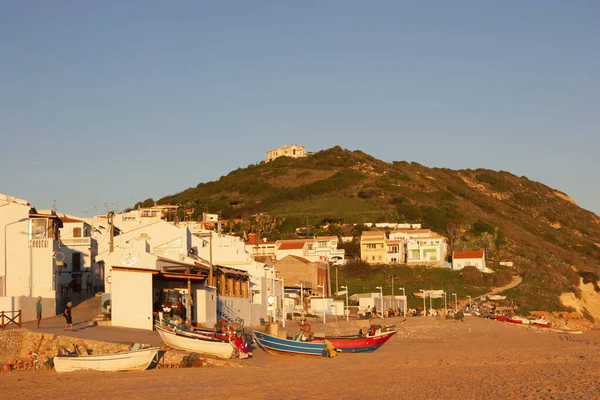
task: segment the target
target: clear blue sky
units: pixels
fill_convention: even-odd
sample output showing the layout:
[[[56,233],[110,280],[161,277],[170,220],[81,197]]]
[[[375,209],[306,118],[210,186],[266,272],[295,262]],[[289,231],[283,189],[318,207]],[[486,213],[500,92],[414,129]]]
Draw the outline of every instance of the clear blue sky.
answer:
[[[583,207],[600,214],[599,156],[600,140],[600,2],[592,1],[332,1],[98,1],[51,1],[4,1],[0,3],[0,192],[26,199],[39,208],[49,208],[55,198],[59,211],[79,215],[103,210],[105,202],[122,208],[139,200],[177,192],[264,159],[267,149],[295,142],[314,152],[337,145],[353,150],[360,150],[387,161],[408,160],[432,167],[503,169],[564,191]]]

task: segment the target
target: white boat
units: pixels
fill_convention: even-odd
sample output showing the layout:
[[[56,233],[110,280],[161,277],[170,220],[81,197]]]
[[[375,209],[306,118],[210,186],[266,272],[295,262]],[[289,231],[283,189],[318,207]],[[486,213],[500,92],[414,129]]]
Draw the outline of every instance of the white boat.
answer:
[[[173,348],[190,352],[200,353],[219,358],[227,359],[235,356],[237,349],[230,342],[200,337],[191,337],[189,335],[178,334],[177,330],[171,331],[157,324],[155,326],[165,344]]]
[[[120,353],[101,355],[56,356],[53,359],[55,371],[59,373],[83,370],[93,370],[110,372],[125,371],[144,370],[148,368],[157,355],[159,349],[158,347],[149,348]]]

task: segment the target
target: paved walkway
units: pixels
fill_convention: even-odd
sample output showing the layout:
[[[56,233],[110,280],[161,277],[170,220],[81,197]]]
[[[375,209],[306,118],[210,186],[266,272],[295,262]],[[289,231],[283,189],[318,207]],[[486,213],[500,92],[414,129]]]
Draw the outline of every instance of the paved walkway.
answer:
[[[30,321],[23,323],[23,327],[30,330],[58,335],[70,336],[85,339],[119,343],[144,343],[158,346],[162,344],[160,337],[156,332],[145,330],[106,326],[95,326],[91,325],[94,317],[98,314],[101,308],[101,298],[98,296],[83,302],[72,309],[73,325],[74,331],[64,331],[65,321],[64,316],[60,315],[42,319],[40,328],[36,328],[35,321]]]

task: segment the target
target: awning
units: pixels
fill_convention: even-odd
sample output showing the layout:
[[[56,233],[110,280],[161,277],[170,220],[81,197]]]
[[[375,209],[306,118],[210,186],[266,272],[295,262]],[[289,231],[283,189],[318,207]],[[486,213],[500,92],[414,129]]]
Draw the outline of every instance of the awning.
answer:
[[[218,271],[219,271],[225,274],[230,274],[240,276],[249,276],[248,272],[236,269],[229,268],[220,266],[218,266]]]
[[[206,278],[206,276],[202,275],[176,274],[178,273],[161,273],[160,272],[159,277],[168,279],[193,280],[200,281],[204,281]]]
[[[120,271],[125,272],[133,272],[146,273],[157,274],[160,272],[157,270],[146,269],[140,268],[122,267],[118,266],[111,266],[112,270]]]

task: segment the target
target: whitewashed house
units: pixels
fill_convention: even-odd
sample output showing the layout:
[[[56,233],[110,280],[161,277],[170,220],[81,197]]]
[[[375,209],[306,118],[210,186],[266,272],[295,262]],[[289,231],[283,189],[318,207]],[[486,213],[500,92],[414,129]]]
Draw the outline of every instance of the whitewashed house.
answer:
[[[405,244],[406,264],[416,264],[430,263],[442,266],[447,255],[447,246],[446,239],[428,229],[399,229],[389,233],[389,240],[402,240]]]
[[[69,289],[74,292],[85,292],[91,294],[95,292],[94,286],[100,279],[100,270],[95,260],[95,256],[98,250],[97,241],[93,236],[93,228],[91,224],[82,219],[72,216],[63,215],[60,217],[63,226],[60,230],[60,251],[62,254],[63,264],[60,269],[58,290],[62,293],[66,293]]]
[[[58,305],[56,287],[58,268],[54,257],[59,251],[58,241],[61,222],[56,213],[50,210],[37,210],[26,201],[0,193],[0,311],[11,311],[22,310],[22,321],[35,320],[35,305],[38,296],[41,296],[45,316],[55,315]]]
[[[211,327],[220,319],[243,319],[246,324],[255,324],[266,317],[266,300],[265,277],[267,272],[262,264],[256,263],[246,251],[243,241],[236,237],[221,235],[211,231],[191,233],[188,228],[163,221],[158,221],[115,236],[113,250],[108,249],[98,254],[98,260],[104,264],[106,292],[111,293],[112,323],[117,326],[145,329],[152,329],[152,313],[166,295],[182,301],[185,311],[190,309],[186,295],[191,289],[192,305],[191,321]],[[213,273],[213,281],[209,282],[211,264]]]
[[[484,248],[476,251],[463,251],[459,252],[455,251],[452,255],[452,270],[461,270],[468,266],[472,266],[477,268],[480,272],[487,273],[492,273],[493,271],[486,267],[485,252]]]
[[[337,236],[324,236],[311,239],[277,240],[275,243],[275,259],[280,260],[289,255],[291,255],[304,258],[312,262],[330,262],[334,265],[340,265],[344,264],[345,250],[337,248],[338,240]]]

